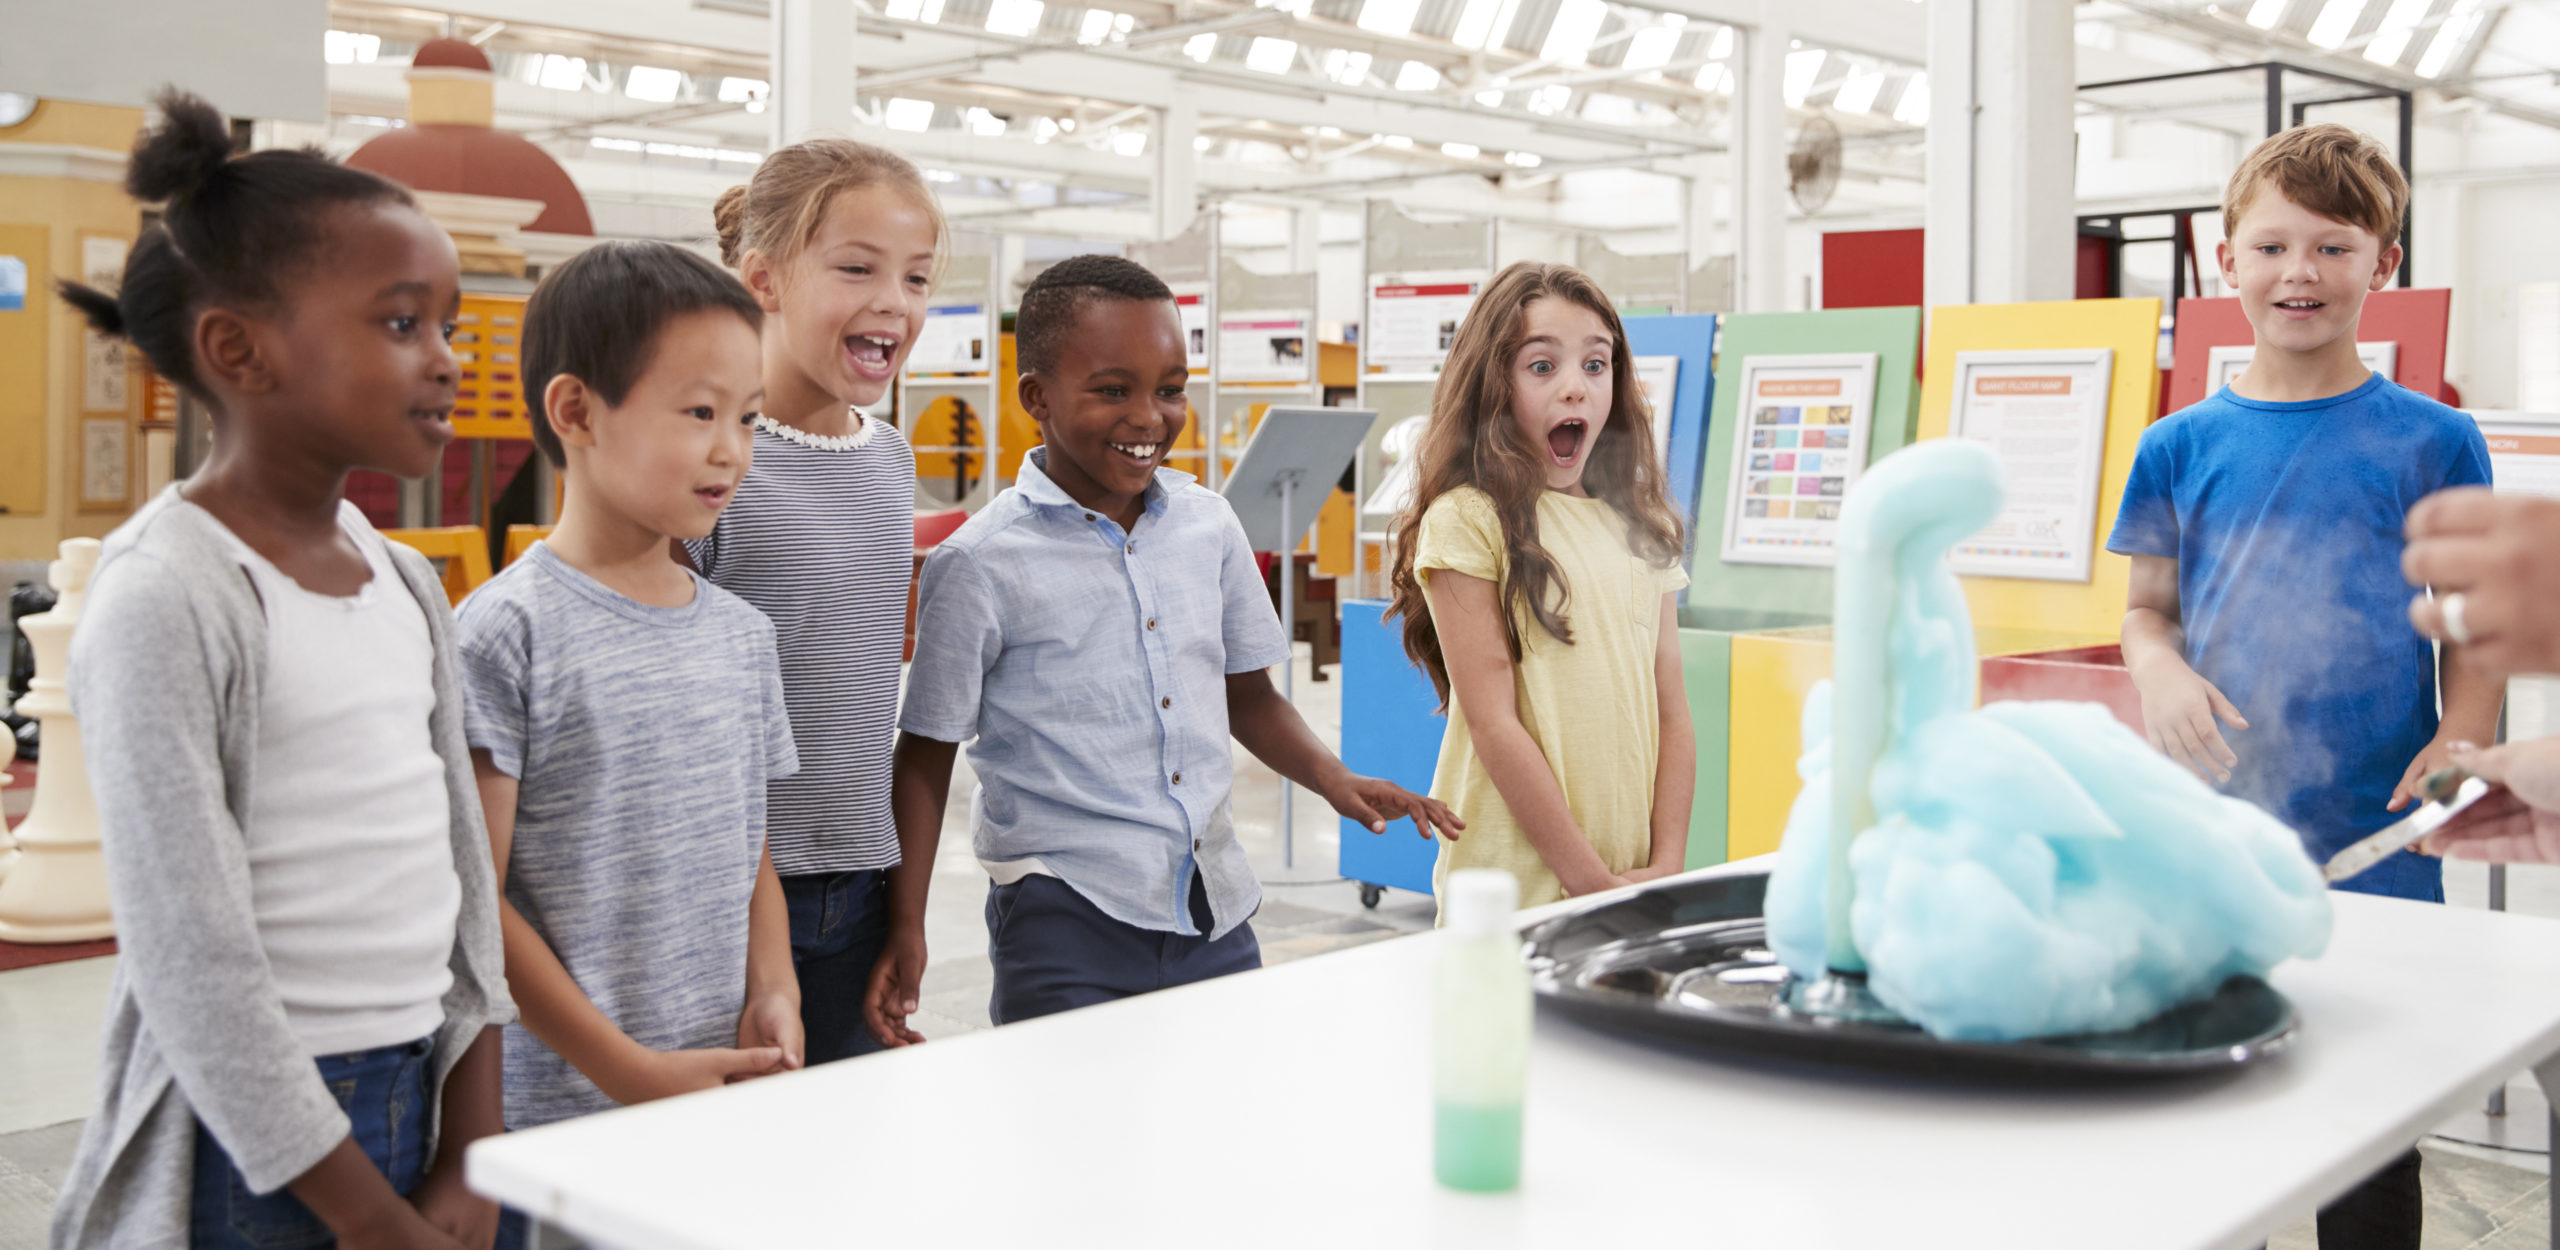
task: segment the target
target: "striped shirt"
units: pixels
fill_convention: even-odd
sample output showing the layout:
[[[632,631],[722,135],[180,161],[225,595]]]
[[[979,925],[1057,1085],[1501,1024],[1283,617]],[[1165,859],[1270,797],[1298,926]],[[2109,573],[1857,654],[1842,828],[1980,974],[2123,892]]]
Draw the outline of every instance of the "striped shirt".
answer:
[[[799,751],[800,771],[769,785],[768,830],[776,871],[786,877],[892,867],[901,860],[890,804],[890,764],[899,699],[907,597],[912,574],[914,461],[905,437],[892,425],[864,418],[847,450],[821,450],[758,428],[750,471],[710,537],[687,545],[705,577],[766,613],[775,627],[790,727]]]

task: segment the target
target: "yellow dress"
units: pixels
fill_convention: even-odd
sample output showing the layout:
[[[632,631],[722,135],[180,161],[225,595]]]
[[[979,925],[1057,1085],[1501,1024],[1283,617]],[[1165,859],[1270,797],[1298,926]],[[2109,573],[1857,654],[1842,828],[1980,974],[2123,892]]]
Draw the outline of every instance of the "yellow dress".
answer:
[[[1523,657],[1513,668],[1518,717],[1560,785],[1574,820],[1613,874],[1646,866],[1650,854],[1652,804],[1659,760],[1659,709],[1654,664],[1664,596],[1689,584],[1685,570],[1655,568],[1631,549],[1626,520],[1605,501],[1547,491],[1538,504],[1538,540],[1557,562],[1572,596],[1564,609],[1574,642],[1559,642],[1531,618],[1522,621]],[[1518,878],[1524,908],[1562,899],[1562,886],[1518,826],[1480,758],[1454,693],[1431,791],[1468,823],[1457,842],[1442,842],[1435,870],[1435,892],[1457,868],[1500,867]],[[1507,553],[1491,498],[1476,488],[1461,488],[1436,499],[1422,518],[1415,557],[1417,575],[1444,568],[1499,584],[1507,573]]]

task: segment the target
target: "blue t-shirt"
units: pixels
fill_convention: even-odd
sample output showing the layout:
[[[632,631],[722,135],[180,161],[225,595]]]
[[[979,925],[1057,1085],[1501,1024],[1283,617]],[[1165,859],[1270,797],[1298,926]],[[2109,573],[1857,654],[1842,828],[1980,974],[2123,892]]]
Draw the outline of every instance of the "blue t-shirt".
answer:
[[[2239,762],[2224,790],[2261,806],[2297,831],[2320,860],[2398,818],[2385,807],[2406,770],[2438,730],[2432,646],[2407,621],[2411,588],[2400,572],[2406,512],[2422,498],[2442,489],[2491,481],[2485,441],[2469,416],[2376,375],[2343,395],[2281,404],[2243,398],[2227,389],[2152,426],[2142,438],[2108,547],[2112,552],[2177,559],[2187,660],[2237,706],[2250,729],[2220,728]],[[2402,852],[2341,886],[2356,891],[2441,901],[2439,861]]]

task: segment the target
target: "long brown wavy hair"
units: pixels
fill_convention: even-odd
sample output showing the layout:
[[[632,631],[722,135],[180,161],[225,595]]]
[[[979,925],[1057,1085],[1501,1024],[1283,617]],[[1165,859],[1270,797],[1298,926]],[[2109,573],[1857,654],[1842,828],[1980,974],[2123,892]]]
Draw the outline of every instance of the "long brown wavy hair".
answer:
[[[1446,713],[1451,691],[1444,655],[1414,561],[1422,519],[1435,500],[1457,488],[1473,486],[1491,496],[1509,558],[1500,591],[1508,653],[1515,664],[1523,657],[1523,624],[1529,619],[1561,642],[1573,642],[1568,616],[1572,591],[1562,570],[1538,540],[1537,507],[1546,489],[1546,449],[1533,447],[1513,416],[1512,361],[1526,338],[1527,307],[1539,298],[1563,298],[1590,310],[1606,325],[1612,340],[1612,408],[1590,452],[1581,481],[1588,494],[1608,502],[1627,522],[1631,548],[1656,567],[1674,567],[1684,551],[1684,529],[1667,496],[1665,470],[1654,452],[1653,415],[1642,399],[1622,322],[1606,295],[1587,275],[1570,266],[1519,261],[1498,274],[1459,327],[1434,393],[1429,421],[1419,447],[1416,494],[1396,521],[1389,616],[1402,618],[1405,652],[1430,675]]]

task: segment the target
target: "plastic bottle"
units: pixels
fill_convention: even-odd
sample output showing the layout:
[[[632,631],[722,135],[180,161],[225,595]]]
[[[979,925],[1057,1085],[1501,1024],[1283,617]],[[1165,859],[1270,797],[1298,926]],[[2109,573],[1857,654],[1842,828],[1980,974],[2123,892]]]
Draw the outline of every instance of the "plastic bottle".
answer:
[[[1435,1174],[1439,1184],[1457,1190],[1489,1192],[1513,1189],[1519,1182],[1524,1085],[1533,1012],[1532,992],[1513,921],[1519,884],[1507,871],[1471,868],[1451,874],[1447,884],[1447,926],[1436,966],[1433,996],[1434,1018]]]

